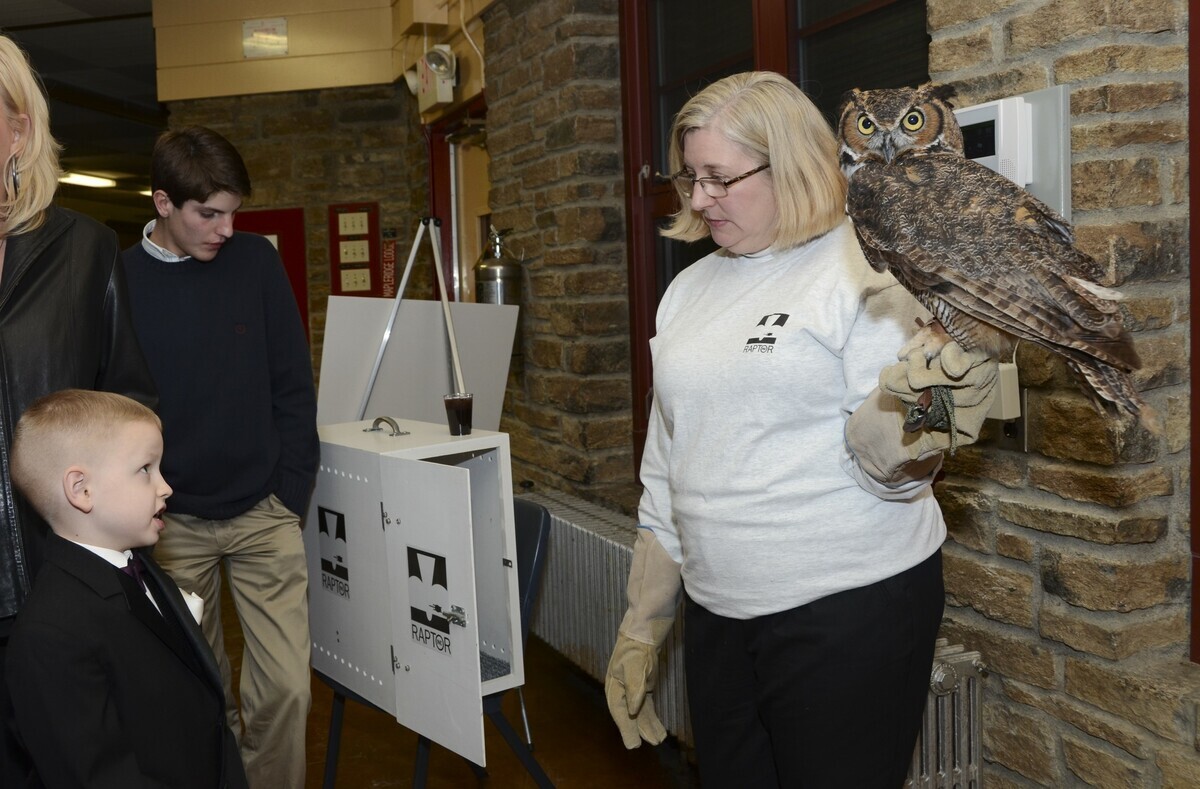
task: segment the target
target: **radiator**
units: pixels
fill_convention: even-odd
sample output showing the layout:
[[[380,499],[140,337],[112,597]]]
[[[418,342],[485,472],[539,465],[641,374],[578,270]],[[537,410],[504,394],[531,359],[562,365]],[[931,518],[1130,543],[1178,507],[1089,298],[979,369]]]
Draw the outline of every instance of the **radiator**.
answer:
[[[521,496],[542,504],[551,512],[552,527],[542,586],[531,624],[531,631],[597,681],[603,681],[609,656],[626,604],[625,589],[636,532],[636,520],[564,493],[549,490]],[[980,698],[983,667],[979,653],[948,645],[945,639],[938,639],[931,676],[931,686],[921,732],[905,787],[915,789],[978,789],[981,784]],[[655,694],[655,707],[666,730],[689,748],[693,746],[684,687],[682,625],[678,619],[664,649],[664,662]]]
[[[593,678],[602,682],[621,620],[627,606],[625,590],[636,533],[636,520],[561,492],[546,490],[521,496],[544,505],[551,513],[552,526],[541,590],[531,623],[531,631]],[[682,625],[678,618],[664,648],[664,659],[654,697],[655,709],[667,731],[689,747],[693,744],[685,694],[682,659]]]
[[[966,650],[961,646],[950,646],[946,639],[937,639],[928,697],[920,735],[905,786],[915,789],[977,789],[982,785],[981,720],[981,684],[985,668],[979,652]]]

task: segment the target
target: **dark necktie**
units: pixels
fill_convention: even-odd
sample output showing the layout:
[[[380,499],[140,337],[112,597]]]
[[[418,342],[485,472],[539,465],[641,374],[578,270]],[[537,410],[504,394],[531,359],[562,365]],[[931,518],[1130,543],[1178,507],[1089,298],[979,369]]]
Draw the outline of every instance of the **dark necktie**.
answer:
[[[125,567],[120,568],[121,572],[134,578],[144,593],[147,587],[143,577],[145,566],[141,558],[134,552]]]

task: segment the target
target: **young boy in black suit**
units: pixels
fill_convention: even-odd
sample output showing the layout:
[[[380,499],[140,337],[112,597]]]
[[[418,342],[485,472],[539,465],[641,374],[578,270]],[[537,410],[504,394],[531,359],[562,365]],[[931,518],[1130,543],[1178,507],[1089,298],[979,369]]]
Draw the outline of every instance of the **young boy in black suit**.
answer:
[[[162,452],[161,422],[151,410],[126,397],[106,392],[63,390],[34,401],[17,425],[12,451],[12,480],[50,525],[43,565],[15,623],[8,649],[6,674],[19,736],[30,753],[37,774],[32,784],[55,788],[155,786],[240,789],[247,785],[236,741],[227,725],[221,681],[215,660],[198,626],[199,598],[189,601],[144,550],[157,543],[170,487],[159,472]]]

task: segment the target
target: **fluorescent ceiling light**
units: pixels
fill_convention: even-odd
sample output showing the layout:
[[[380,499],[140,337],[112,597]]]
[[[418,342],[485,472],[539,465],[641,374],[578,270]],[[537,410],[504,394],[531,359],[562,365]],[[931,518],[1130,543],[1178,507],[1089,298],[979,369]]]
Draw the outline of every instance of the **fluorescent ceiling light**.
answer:
[[[67,172],[59,178],[59,183],[97,188],[110,188],[116,186],[116,181],[112,179],[73,172]]]

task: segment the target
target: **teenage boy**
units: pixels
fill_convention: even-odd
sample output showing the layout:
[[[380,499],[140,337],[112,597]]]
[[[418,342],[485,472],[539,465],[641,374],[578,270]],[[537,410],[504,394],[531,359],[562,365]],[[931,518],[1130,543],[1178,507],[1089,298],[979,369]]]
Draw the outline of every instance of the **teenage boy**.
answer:
[[[222,670],[231,725],[239,739],[250,785],[256,789],[302,789],[305,775],[305,727],[311,699],[306,563],[300,523],[314,484],[319,457],[314,380],[305,331],[280,258],[266,238],[233,230],[233,218],[251,189],[248,172],[236,148],[218,133],[198,126],[163,133],[151,153],[151,190],[157,218],[147,224],[142,242],[123,252],[134,327],[158,391],[166,451],[164,470],[175,490],[164,536],[154,555],[181,588],[213,602],[219,599],[223,565],[245,638],[240,685],[240,728],[217,604],[207,605],[202,626]]]
[[[239,789],[247,785],[235,738],[227,725],[220,673],[188,600],[145,551],[159,540],[167,497],[173,492],[160,471],[163,448],[159,418],[145,406],[119,394],[69,389],[41,397],[28,408],[16,427],[12,451],[12,482],[51,526],[45,545],[44,562],[14,626],[7,652],[6,680],[12,699],[18,735],[32,757],[38,784],[50,787],[153,786]]]

